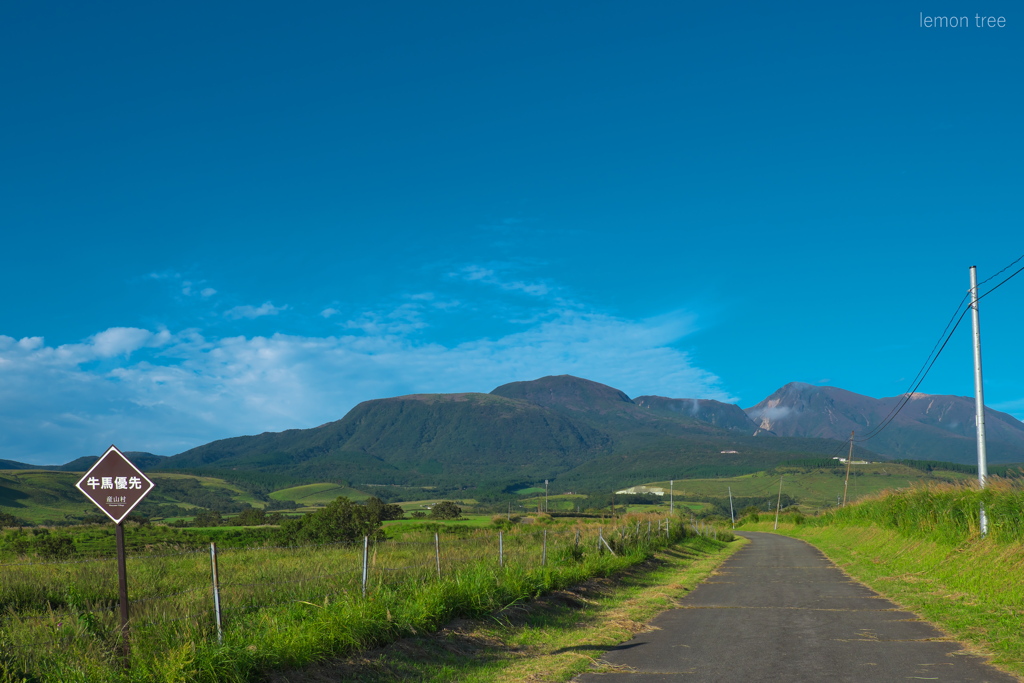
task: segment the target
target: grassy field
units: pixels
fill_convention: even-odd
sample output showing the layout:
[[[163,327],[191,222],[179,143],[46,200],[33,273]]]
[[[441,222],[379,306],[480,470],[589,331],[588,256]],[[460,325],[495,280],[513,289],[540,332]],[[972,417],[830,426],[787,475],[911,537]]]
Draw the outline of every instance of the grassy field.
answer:
[[[847,496],[848,501],[855,501],[889,489],[907,488],[923,482],[971,480],[974,476],[961,473],[941,471],[928,473],[902,465],[883,463],[852,465]],[[782,491],[796,499],[808,510],[818,510],[836,506],[837,500],[841,501],[844,494],[845,468],[816,469],[808,471],[782,467],[777,470],[783,475]],[[717,497],[728,497],[730,486],[734,497],[757,497],[778,494],[780,475],[760,472],[732,478],[676,480],[674,484],[674,494],[677,500],[685,499],[688,494]],[[644,485],[669,488],[669,481],[649,482]]]
[[[428,513],[430,508],[434,505],[445,500],[453,500],[451,497],[444,499],[432,499],[401,502],[396,503],[407,513],[418,511],[422,511]],[[474,499],[469,498],[463,499],[459,498],[455,501],[465,510],[469,511],[478,502]]]
[[[432,520],[428,518],[420,519],[412,519],[392,520],[384,522],[384,527],[389,536],[393,536],[404,533],[406,530],[411,531],[427,528],[433,528],[439,525],[443,527],[458,528],[477,528],[488,527],[492,525],[492,515],[486,514],[463,514],[461,519],[455,520]]]
[[[40,470],[0,470],[0,510],[35,524],[51,521],[65,520],[68,515],[82,516],[96,509],[74,485],[81,478],[81,474]]]
[[[208,552],[144,552],[128,558],[129,588],[132,604],[132,668],[122,669],[117,656],[116,572],[110,559],[49,563],[27,560],[4,564],[0,600],[0,680],[19,680],[22,675],[45,681],[245,681],[262,671],[299,666],[437,628],[456,615],[483,615],[540,594],[633,566],[670,541],[659,531],[647,535],[646,519],[628,518],[617,524],[573,524],[521,525],[502,533],[500,548],[497,529],[465,529],[440,535],[440,579],[433,533],[411,530],[400,538],[371,546],[366,600],[361,587],[362,549],[330,546],[291,549],[266,547],[228,549],[219,554],[220,584],[224,619],[223,644],[217,642],[211,599],[210,558]],[[677,522],[671,525],[673,542],[683,539],[683,526]],[[611,555],[598,540],[598,531],[617,553]],[[656,530],[660,519],[650,519]]]
[[[293,501],[302,506],[309,506],[326,505],[340,496],[344,496],[354,501],[361,501],[367,499],[370,495],[347,486],[330,483],[316,483],[282,489],[273,492],[268,496],[274,500],[285,501]]]
[[[98,509],[74,486],[83,474],[42,470],[0,470],[0,512],[5,512],[33,524],[57,524],[80,519],[84,516],[97,513]],[[211,490],[230,501],[262,508],[266,504],[239,487],[217,478],[178,474],[157,473],[150,476],[155,485],[153,492],[146,498],[146,503],[169,503],[185,508],[193,508],[193,504],[165,493],[166,487],[161,488],[161,482],[189,479],[198,481],[203,488]]]
[[[607,578],[598,578],[501,611],[498,617],[457,621],[436,634],[418,634],[364,656],[328,662],[298,674],[301,680],[348,680],[374,683],[413,680],[423,683],[517,683],[521,681],[566,681],[583,672],[603,670],[599,661],[603,654],[645,628],[647,622],[657,614],[675,606],[676,602],[716,569],[726,559],[747,542],[741,539],[728,543],[693,536],[672,547],[655,552],[650,559]],[[267,683],[284,683],[297,680],[296,672],[283,672],[278,676],[271,675]]]

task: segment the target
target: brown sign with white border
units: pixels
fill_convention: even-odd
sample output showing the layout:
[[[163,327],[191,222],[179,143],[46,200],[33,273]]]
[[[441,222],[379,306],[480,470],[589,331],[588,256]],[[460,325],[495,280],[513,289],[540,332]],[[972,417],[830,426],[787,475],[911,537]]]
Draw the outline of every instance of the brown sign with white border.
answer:
[[[119,451],[113,444],[76,485],[91,501],[116,523],[120,523],[152,489],[154,484]]]

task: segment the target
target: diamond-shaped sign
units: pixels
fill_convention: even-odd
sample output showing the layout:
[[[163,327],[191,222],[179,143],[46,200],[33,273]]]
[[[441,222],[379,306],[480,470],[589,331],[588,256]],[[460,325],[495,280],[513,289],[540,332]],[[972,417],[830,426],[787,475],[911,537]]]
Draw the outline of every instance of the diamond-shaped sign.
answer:
[[[120,523],[152,489],[154,484],[121,453],[113,444],[76,485],[85,495],[116,523]]]

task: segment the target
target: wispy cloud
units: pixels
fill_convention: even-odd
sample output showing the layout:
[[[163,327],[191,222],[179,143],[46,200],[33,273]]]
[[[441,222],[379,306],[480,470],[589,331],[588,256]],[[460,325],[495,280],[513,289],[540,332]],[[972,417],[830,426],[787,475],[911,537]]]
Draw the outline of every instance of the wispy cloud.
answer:
[[[540,297],[546,296],[552,292],[551,285],[541,282],[528,282],[521,280],[504,278],[494,267],[486,267],[478,265],[468,265],[452,273],[451,276],[470,282],[478,282],[494,286],[504,291],[513,292],[520,292],[531,296]]]
[[[368,399],[411,393],[490,390],[500,384],[552,374],[573,374],[615,386],[629,393],[733,400],[715,375],[695,366],[690,356],[673,345],[693,329],[693,318],[681,312],[645,320],[630,320],[604,314],[565,309],[552,312],[548,319],[513,334],[444,345],[413,334],[423,322],[421,309],[397,307],[386,315],[349,321],[350,331],[336,336],[275,335],[250,337],[207,338],[199,330],[169,331],[119,327],[102,331],[77,344],[49,347],[38,336],[18,340],[0,335],[0,457],[31,462],[63,462],[115,443],[124,448],[172,454],[216,438],[315,425],[341,418],[356,403]]]
[[[211,297],[217,293],[217,290],[209,286],[205,286],[205,280],[195,281],[176,271],[167,271],[153,272],[148,275],[148,279],[168,282],[177,287],[180,294],[186,297],[192,297],[196,296],[206,299]]]
[[[269,300],[258,307],[247,305],[242,305],[231,308],[224,313],[225,317],[235,320],[243,319],[253,319],[261,317],[278,315],[282,311],[287,310],[288,306],[274,306]]]

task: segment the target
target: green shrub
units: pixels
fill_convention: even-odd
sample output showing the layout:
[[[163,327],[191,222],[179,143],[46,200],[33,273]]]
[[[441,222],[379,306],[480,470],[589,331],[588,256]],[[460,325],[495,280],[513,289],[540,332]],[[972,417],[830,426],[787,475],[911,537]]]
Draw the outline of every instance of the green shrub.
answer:
[[[380,518],[365,506],[356,504],[345,497],[340,497],[320,510],[307,514],[300,518],[287,520],[282,523],[279,535],[280,542],[285,545],[341,543],[352,544],[367,536],[373,539],[383,538]]]
[[[457,519],[461,516],[462,510],[454,501],[442,501],[431,507],[430,517],[433,519],[443,519],[441,520]]]

